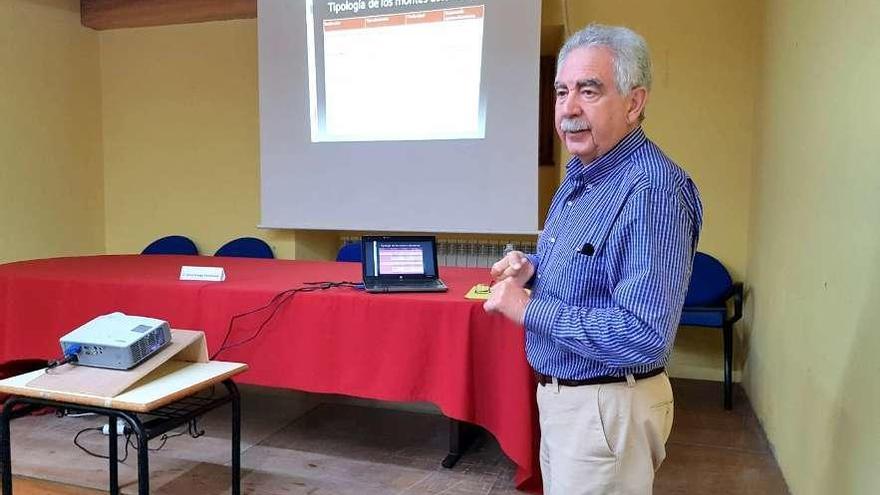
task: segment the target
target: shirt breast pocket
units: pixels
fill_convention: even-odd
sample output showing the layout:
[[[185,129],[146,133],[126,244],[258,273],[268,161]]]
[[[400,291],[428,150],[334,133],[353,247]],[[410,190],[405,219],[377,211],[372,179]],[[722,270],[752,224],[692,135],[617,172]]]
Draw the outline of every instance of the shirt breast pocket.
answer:
[[[577,298],[591,297],[609,293],[608,280],[605,261],[605,247],[604,236],[590,236],[579,239],[581,240],[572,250],[568,264],[568,271],[572,284],[571,288]]]

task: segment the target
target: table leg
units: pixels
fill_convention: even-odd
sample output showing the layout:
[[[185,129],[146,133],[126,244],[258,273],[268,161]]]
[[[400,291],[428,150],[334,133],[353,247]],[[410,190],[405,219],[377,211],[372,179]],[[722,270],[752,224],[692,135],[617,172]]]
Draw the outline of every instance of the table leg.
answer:
[[[109,439],[108,459],[109,465],[109,491],[111,495],[119,495],[118,472],[118,450],[117,441],[118,437],[117,424],[117,417],[112,415],[108,415]]]
[[[149,453],[148,444],[148,433],[144,428],[143,423],[133,414],[120,414],[129,424],[132,428],[133,434],[137,437],[138,453],[138,495],[149,495],[149,462],[148,457]]]
[[[475,425],[449,418],[449,452],[440,464],[445,468],[450,469],[454,467],[466,450],[470,447],[477,435],[478,430]]]
[[[12,495],[13,491],[12,484],[11,445],[10,429],[11,413],[13,408],[16,403],[15,399],[9,399],[3,406],[2,414],[0,414],[0,463],[2,463],[2,495]]]
[[[241,442],[241,420],[240,397],[237,387],[231,380],[226,380],[224,383],[231,397],[231,406],[232,412],[231,416],[232,428],[232,465],[231,467],[232,471],[231,475],[232,479],[232,495],[240,495],[240,464],[241,450],[240,446]]]

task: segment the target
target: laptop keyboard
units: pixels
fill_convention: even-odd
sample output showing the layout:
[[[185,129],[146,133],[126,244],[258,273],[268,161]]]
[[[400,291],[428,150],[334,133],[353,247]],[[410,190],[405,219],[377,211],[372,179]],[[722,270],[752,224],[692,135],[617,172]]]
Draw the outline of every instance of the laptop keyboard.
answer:
[[[435,280],[389,280],[387,281],[383,281],[381,285],[392,286],[414,286],[431,287],[440,286],[439,281]]]

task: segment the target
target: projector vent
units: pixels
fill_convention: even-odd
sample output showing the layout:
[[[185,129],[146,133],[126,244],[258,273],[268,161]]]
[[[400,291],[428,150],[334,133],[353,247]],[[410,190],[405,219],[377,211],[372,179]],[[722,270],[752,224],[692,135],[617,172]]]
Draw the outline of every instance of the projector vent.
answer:
[[[142,338],[135,343],[132,347],[132,356],[133,362],[138,362],[146,356],[148,351],[147,350],[146,338]]]
[[[132,347],[132,358],[134,363],[140,362],[143,359],[151,354],[156,349],[160,347],[165,343],[163,338],[164,334],[160,331],[152,331],[136,342]]]

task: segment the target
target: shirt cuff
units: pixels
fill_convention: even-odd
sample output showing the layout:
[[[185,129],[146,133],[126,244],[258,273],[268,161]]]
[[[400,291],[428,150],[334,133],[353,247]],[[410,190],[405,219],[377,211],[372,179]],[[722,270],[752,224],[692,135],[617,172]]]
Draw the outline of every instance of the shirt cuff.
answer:
[[[543,298],[541,299],[531,299],[527,305],[524,316],[524,326],[527,330],[537,334],[551,336],[553,332],[554,324],[562,309],[562,301],[550,300]]]
[[[525,287],[527,288],[531,288],[536,280],[536,276],[538,272],[538,259],[537,255],[533,254],[527,254],[525,255],[529,262],[533,267],[534,269],[532,277],[526,282]]]

